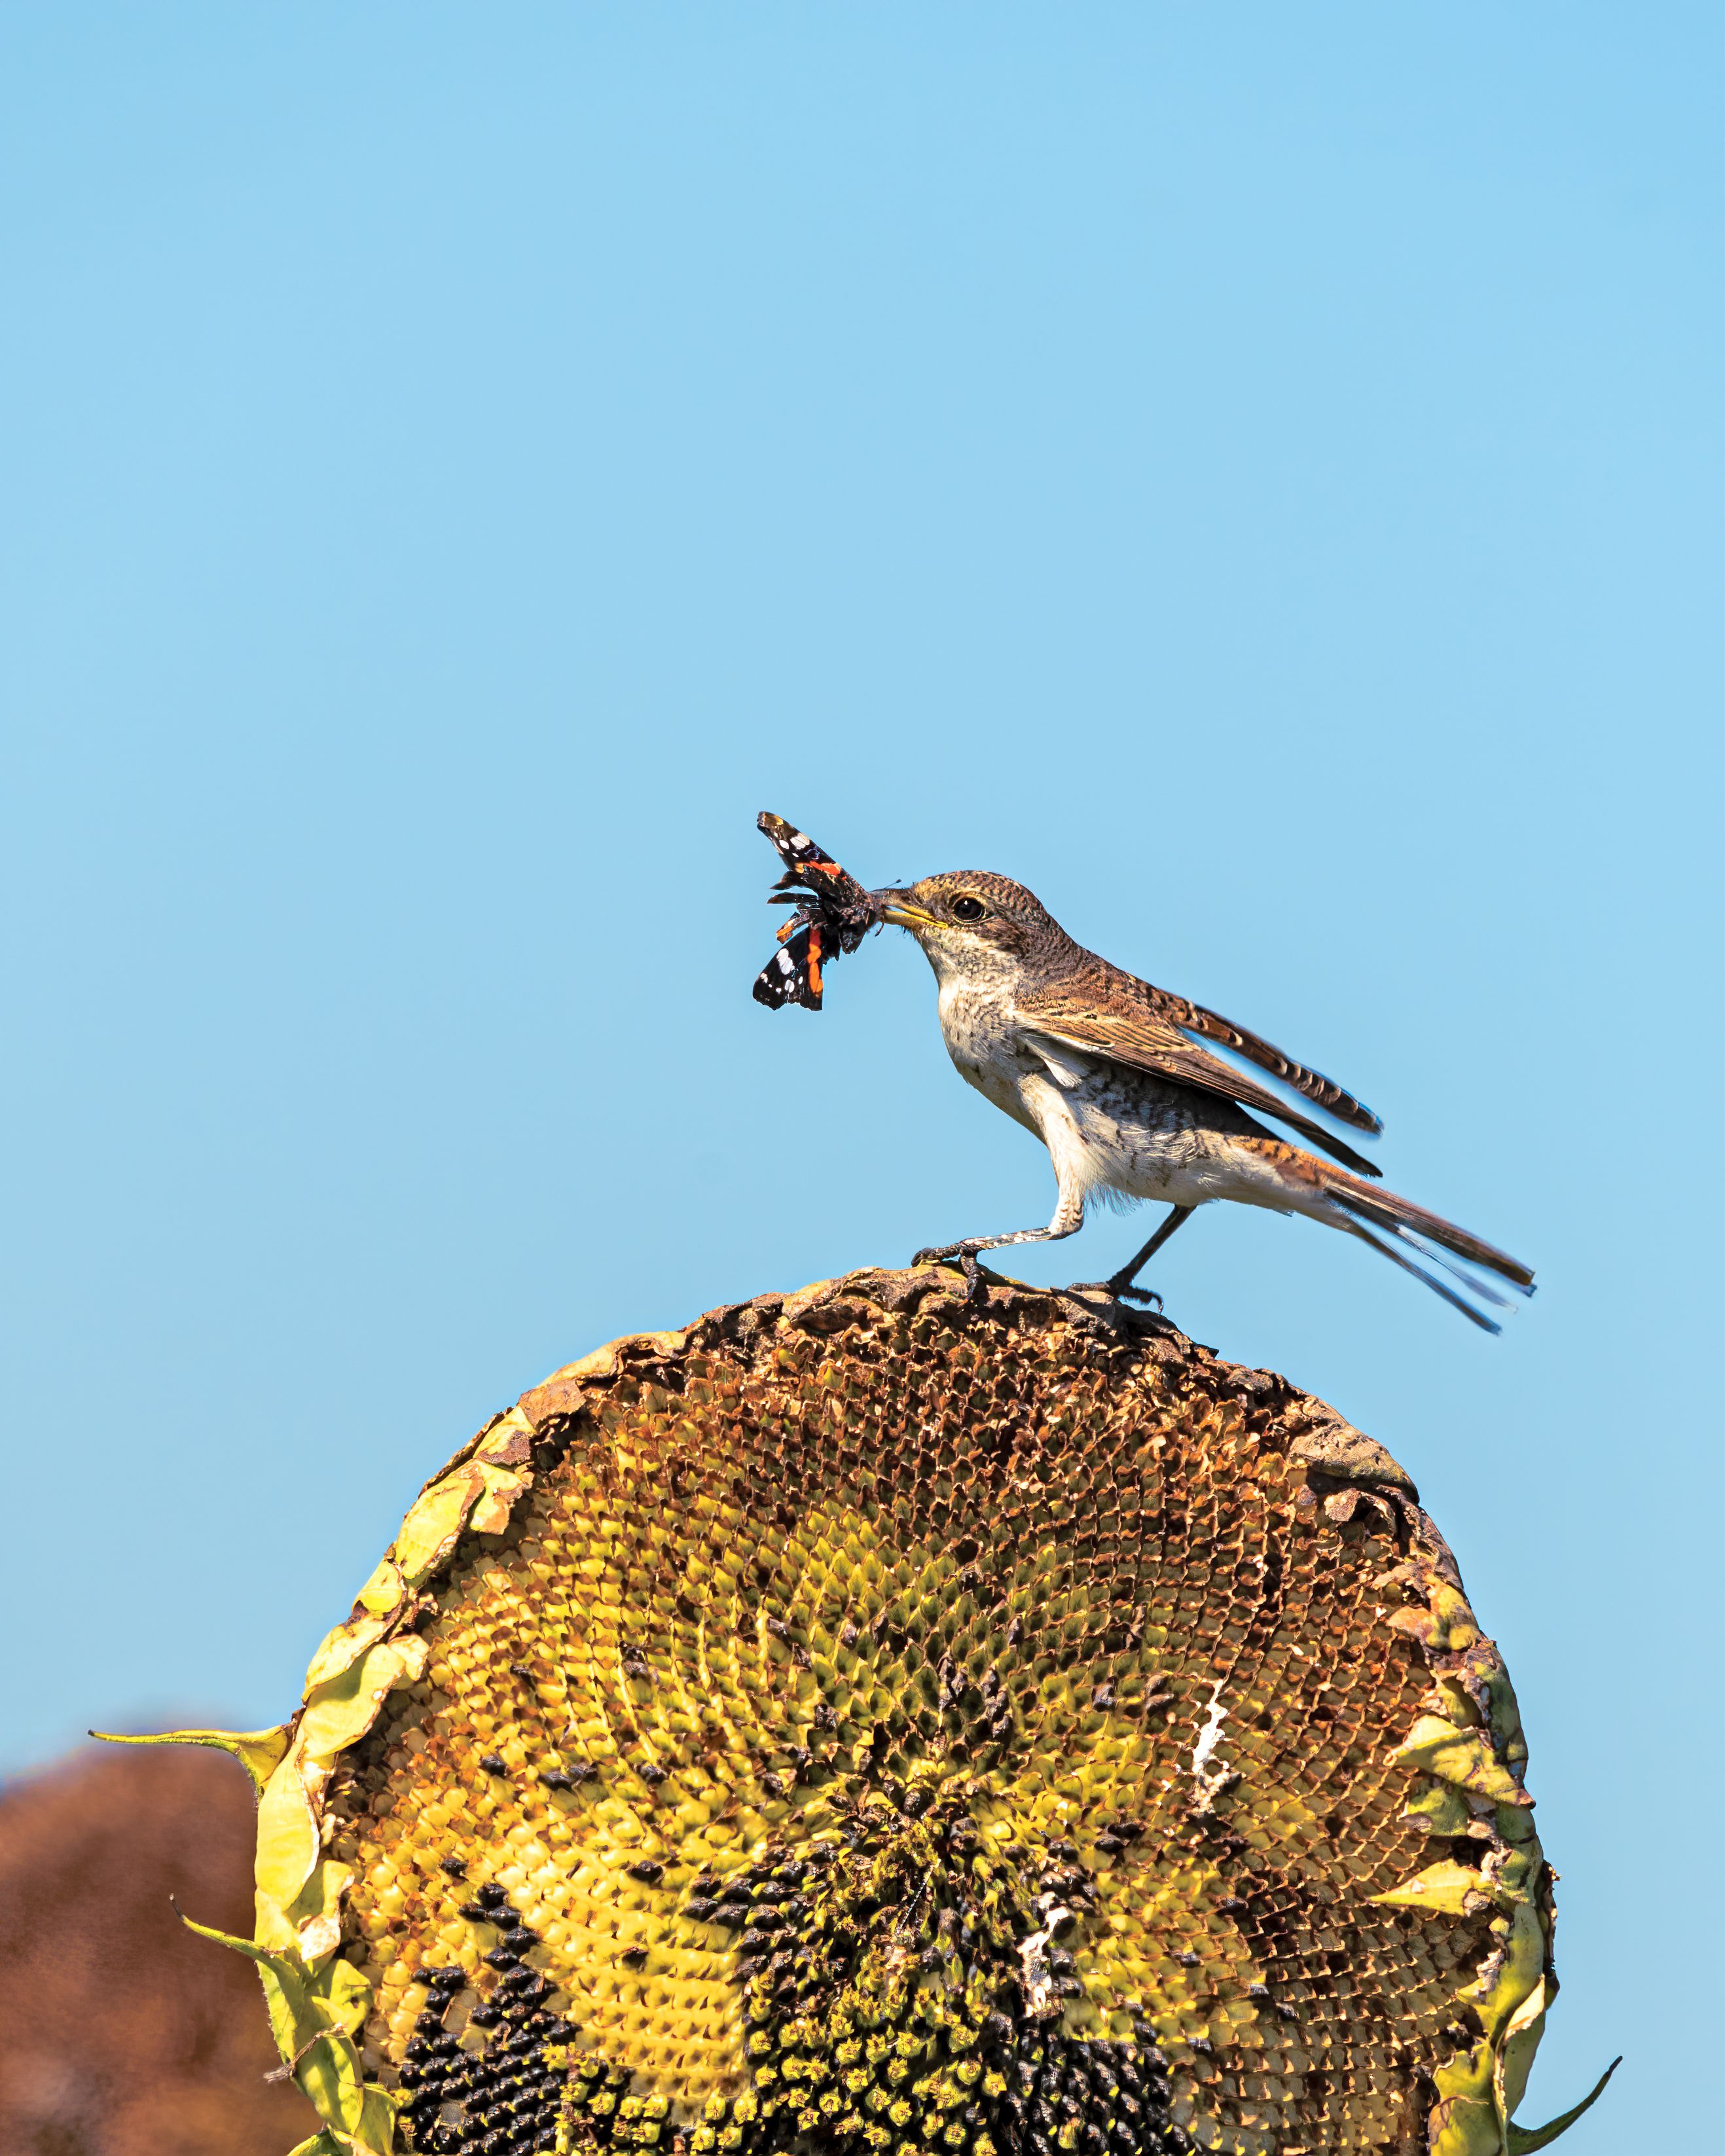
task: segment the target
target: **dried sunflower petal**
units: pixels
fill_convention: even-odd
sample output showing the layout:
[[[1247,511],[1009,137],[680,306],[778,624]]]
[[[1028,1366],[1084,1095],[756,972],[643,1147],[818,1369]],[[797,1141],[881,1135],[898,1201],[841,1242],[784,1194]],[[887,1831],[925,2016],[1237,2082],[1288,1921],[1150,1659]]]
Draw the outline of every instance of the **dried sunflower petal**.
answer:
[[[1411,1483],[1383,1450],[1276,1378],[1231,1368],[1166,1327],[1067,1296],[998,1286],[971,1305],[942,1270],[860,1274],[612,1345],[526,1395],[428,1486],[347,1620],[325,1642],[260,1803],[258,1955],[285,2052],[319,2107],[331,2149],[764,2151],[796,2146],[848,2156],[1158,2156],[1158,2152],[1507,2151],[1538,2140],[1510,2124],[1552,1994],[1550,1876],[1533,1831],[1513,1691]]]

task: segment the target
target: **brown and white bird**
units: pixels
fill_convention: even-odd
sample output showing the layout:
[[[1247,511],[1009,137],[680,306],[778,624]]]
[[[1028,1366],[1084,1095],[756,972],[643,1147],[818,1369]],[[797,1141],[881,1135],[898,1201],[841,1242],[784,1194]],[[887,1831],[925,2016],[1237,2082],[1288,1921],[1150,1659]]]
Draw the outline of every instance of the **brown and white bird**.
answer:
[[[1410,1250],[1444,1268],[1476,1297],[1504,1307],[1497,1289],[1450,1262],[1458,1258],[1521,1293],[1532,1293],[1532,1271],[1500,1250],[1376,1184],[1378,1168],[1342,1139],[1199,1041],[1216,1042],[1344,1123],[1375,1136],[1382,1123],[1355,1096],[1243,1029],[1126,973],[1075,942],[1027,889],[998,875],[960,870],[870,895],[878,917],[911,932],[937,976],[942,1032],[960,1075],[1046,1145],[1058,1179],[1058,1201],[1049,1224],[920,1251],[914,1263],[957,1257],[974,1287],[979,1251],[1062,1239],[1078,1230],[1091,1197],[1163,1201],[1173,1209],[1136,1257],[1101,1286],[1115,1295],[1158,1300],[1132,1284],[1139,1270],[1199,1205],[1224,1199],[1305,1216],[1354,1235],[1416,1276],[1486,1331],[1498,1325],[1409,1255]],[[1272,1116],[1320,1151],[1285,1142],[1255,1118]]]

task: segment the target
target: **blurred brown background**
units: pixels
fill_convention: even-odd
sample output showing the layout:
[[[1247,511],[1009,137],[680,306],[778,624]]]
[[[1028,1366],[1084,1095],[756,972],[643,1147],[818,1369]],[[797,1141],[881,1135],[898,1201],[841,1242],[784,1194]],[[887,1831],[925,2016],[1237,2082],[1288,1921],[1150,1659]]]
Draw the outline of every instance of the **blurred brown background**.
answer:
[[[169,1897],[192,1918],[245,1937],[252,1931],[251,1862],[254,1811],[249,1779],[234,1760],[207,1750],[91,1748],[61,1766],[0,1789],[0,2156],[282,2156],[316,2128],[311,2107],[293,2087],[264,2080],[277,2063],[255,1973],[244,1959],[184,1930]]]

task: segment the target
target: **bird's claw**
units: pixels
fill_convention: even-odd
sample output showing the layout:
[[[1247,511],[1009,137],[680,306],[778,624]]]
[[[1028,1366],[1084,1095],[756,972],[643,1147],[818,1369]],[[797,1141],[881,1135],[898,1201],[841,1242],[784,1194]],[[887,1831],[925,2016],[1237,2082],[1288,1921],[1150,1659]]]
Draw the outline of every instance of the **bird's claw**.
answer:
[[[927,1263],[942,1263],[956,1258],[960,1263],[966,1285],[966,1300],[975,1301],[982,1292],[980,1270],[975,1249],[968,1244],[961,1242],[944,1246],[922,1248],[916,1253],[911,1261],[913,1267]]]
[[[1110,1278],[1106,1281],[1071,1284],[1070,1292],[1097,1292],[1106,1294],[1115,1299],[1129,1298],[1153,1305],[1159,1311],[1163,1308],[1163,1298],[1158,1292]]]

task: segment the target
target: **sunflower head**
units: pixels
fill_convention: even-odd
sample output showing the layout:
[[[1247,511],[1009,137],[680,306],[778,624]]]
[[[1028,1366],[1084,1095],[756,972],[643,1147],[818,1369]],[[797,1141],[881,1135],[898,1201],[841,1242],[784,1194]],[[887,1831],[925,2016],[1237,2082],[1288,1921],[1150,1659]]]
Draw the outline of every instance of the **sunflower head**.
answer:
[[[809,2151],[855,2156],[1155,2156],[1161,2151],[1502,2150],[1551,1993],[1549,1876],[1533,1831],[1514,1695],[1409,1480],[1379,1447],[1276,1378],[1230,1368],[1166,1328],[1051,1294],[993,1286],[980,1306],[927,1270],[860,1275],[614,1345],[528,1394],[429,1485],[347,1621],[326,1643],[279,1760],[262,1755],[259,1954],[283,2035],[340,2146],[419,2150]]]

